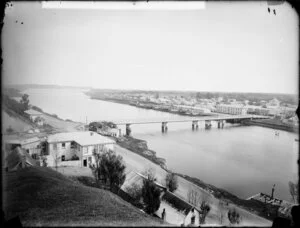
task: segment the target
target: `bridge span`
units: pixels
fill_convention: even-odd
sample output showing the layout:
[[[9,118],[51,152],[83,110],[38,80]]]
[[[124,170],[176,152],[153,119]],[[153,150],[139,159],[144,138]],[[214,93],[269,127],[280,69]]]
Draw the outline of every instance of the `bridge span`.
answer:
[[[211,121],[217,121],[218,123],[218,128],[223,128],[224,126],[224,122],[226,121],[232,123],[237,123],[241,121],[242,120],[263,119],[267,119],[271,118],[266,116],[252,115],[224,115],[220,116],[212,116],[198,117],[183,119],[177,120],[179,119],[167,119],[153,120],[137,121],[131,120],[133,121],[122,121],[116,122],[112,121],[117,125],[126,125],[126,135],[130,135],[131,134],[131,130],[130,125],[143,124],[148,124],[161,123],[162,125],[162,132],[166,132],[168,129],[167,124],[169,123],[182,122],[192,122],[192,129],[198,129],[198,122],[203,121],[205,121],[205,129],[210,129],[212,125],[211,126]]]

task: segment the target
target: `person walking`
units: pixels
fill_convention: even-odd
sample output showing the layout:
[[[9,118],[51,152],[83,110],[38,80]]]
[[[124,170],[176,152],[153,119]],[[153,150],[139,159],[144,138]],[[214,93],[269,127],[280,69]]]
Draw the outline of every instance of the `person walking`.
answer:
[[[166,221],[165,220],[166,218],[166,212],[164,207],[162,214],[162,220]]]

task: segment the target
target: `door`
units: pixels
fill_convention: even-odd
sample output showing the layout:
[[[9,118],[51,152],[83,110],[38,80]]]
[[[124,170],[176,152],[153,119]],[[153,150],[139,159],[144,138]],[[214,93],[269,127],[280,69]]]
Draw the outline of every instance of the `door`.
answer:
[[[83,166],[86,167],[87,167],[87,159],[84,159],[83,162]]]

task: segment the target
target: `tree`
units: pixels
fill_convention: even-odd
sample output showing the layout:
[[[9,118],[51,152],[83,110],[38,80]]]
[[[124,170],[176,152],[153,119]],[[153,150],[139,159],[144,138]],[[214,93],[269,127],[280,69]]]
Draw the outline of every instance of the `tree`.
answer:
[[[161,193],[160,189],[156,186],[154,182],[156,179],[153,174],[153,173],[150,172],[146,178],[147,179],[143,179],[142,195],[143,201],[144,202],[146,206],[145,209],[146,213],[151,214],[152,214],[159,209],[161,200],[160,199],[160,193]]]
[[[54,162],[56,170],[57,172],[59,162],[61,158],[61,157],[58,150],[56,149],[58,148],[54,149],[52,155]]]
[[[206,201],[202,201],[200,208],[201,210],[201,214],[199,218],[200,221],[199,222],[200,224],[204,224],[205,223],[205,219],[210,210],[210,206],[209,205]]]
[[[132,185],[127,187],[126,190],[127,193],[137,202],[139,202],[142,197],[142,189],[138,184],[134,183]]]
[[[103,180],[106,185],[107,183],[112,191],[115,187],[118,189],[121,187],[124,182],[126,178],[125,170],[126,166],[123,164],[123,160],[122,156],[118,155],[113,151],[111,149],[100,154],[100,153],[93,152],[96,161],[96,165],[91,167],[95,176],[97,181]]]
[[[231,209],[229,210],[227,216],[228,214],[228,218],[230,222],[232,225],[235,224],[239,224],[241,220],[241,218],[238,212],[233,208],[234,209]]]
[[[224,217],[225,203],[226,202],[219,200],[219,206],[218,204],[219,214],[220,212],[219,216],[219,220],[221,225],[223,224],[225,216]]]
[[[22,98],[21,98],[20,102],[23,106],[24,111],[27,110],[28,110],[29,106],[29,98],[28,100],[29,96],[28,94],[23,94]]]
[[[188,202],[193,205],[197,207],[201,200],[199,193],[195,190],[193,189],[189,189],[188,193],[187,194]]]
[[[299,201],[298,189],[298,185],[293,183],[294,182],[289,181],[289,190],[293,200],[297,205]]]
[[[168,173],[166,176],[166,185],[168,189],[170,192],[174,192],[178,187],[178,181],[177,176],[173,173]]]

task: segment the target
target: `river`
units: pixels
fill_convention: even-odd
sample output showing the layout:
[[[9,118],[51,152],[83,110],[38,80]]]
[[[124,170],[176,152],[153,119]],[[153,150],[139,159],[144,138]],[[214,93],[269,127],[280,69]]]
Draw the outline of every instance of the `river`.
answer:
[[[280,131],[279,136],[275,136],[273,129],[255,126],[244,126],[226,123],[224,129],[217,129],[215,122],[210,130],[204,130],[204,123],[200,123],[199,131],[192,131],[190,122],[184,123],[168,123],[168,133],[161,133],[161,124],[132,125],[132,135],[137,138],[147,140],[149,148],[157,152],[157,156],[165,158],[167,162],[167,167],[173,171],[201,179],[205,182],[224,189],[242,198],[246,198],[259,192],[270,193],[274,183],[275,185],[275,197],[290,201],[288,181],[298,181],[297,164],[299,143],[294,140],[299,136],[295,133]],[[188,117],[152,110],[143,109],[127,105],[91,99],[80,90],[74,89],[31,89],[24,91],[29,95],[30,103],[41,108],[46,112],[55,114],[64,119],[69,119],[82,122],[100,120],[122,121],[127,120],[148,121],[163,119],[184,119]],[[124,125],[121,129],[124,133]]]

